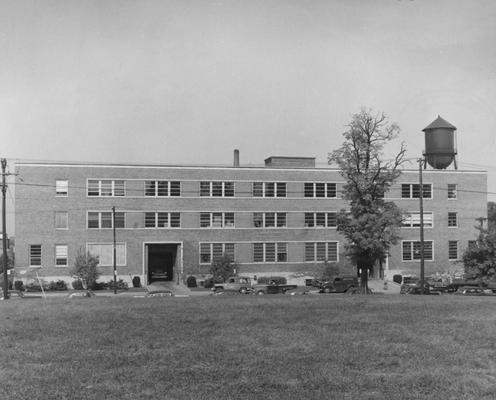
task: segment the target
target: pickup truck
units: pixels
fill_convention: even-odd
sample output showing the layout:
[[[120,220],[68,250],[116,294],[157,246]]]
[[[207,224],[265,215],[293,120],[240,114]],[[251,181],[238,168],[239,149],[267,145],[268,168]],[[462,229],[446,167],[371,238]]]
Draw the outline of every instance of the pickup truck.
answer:
[[[271,294],[277,294],[281,293],[283,294],[290,290],[296,289],[297,285],[282,284],[278,284],[274,281],[267,284],[258,284],[253,287],[253,293],[258,295]]]
[[[237,276],[228,278],[226,282],[220,283],[215,283],[212,289],[217,292],[228,291],[233,291],[245,294],[252,291],[252,283],[250,278],[244,277],[240,277]]]

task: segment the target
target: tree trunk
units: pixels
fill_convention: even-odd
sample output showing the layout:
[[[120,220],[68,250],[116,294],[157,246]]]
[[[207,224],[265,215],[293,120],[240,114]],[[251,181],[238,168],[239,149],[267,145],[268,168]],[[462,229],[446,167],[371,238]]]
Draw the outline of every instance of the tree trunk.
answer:
[[[367,267],[362,266],[361,268],[360,279],[360,293],[363,294],[367,294],[369,293],[368,286],[368,280],[369,268]]]

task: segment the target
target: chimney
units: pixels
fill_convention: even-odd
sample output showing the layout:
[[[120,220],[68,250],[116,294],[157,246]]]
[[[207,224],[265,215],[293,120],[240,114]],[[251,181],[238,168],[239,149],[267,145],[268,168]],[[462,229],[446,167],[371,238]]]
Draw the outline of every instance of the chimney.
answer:
[[[238,167],[240,166],[239,155],[239,151],[240,150],[236,149],[234,151],[234,167]]]

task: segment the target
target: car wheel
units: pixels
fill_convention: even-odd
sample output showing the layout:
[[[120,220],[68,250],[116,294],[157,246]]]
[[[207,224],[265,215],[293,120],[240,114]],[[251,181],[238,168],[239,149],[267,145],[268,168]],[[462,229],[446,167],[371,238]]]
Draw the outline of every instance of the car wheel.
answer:
[[[324,293],[330,293],[331,292],[330,288],[326,287],[324,289]]]
[[[264,292],[261,290],[257,292],[257,295],[264,295]]]
[[[240,293],[242,294],[246,294],[247,293],[247,289],[243,287],[243,288],[240,289]]]

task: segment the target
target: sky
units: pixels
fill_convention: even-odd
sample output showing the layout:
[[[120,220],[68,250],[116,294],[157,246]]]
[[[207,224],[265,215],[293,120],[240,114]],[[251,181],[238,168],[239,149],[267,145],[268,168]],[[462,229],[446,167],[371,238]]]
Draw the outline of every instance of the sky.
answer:
[[[496,28],[496,3],[492,0],[252,0],[248,1],[166,0],[1,0],[0,9],[0,157],[8,158],[11,169],[16,160],[39,160],[182,164],[233,164],[233,149],[239,149],[241,164],[260,164],[271,155],[317,157],[317,163],[325,165],[328,153],[343,144],[342,135],[353,114],[365,108],[383,112],[402,129],[394,152],[403,140],[412,159],[420,157],[424,148],[423,129],[439,115],[457,127],[458,169],[487,169],[490,197],[496,197]]]

